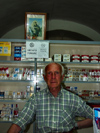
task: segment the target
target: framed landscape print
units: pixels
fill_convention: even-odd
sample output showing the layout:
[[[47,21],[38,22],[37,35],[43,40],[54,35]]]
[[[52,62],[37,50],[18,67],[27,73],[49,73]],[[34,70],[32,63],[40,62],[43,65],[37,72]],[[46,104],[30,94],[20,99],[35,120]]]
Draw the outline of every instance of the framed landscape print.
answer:
[[[45,40],[46,38],[46,24],[47,14],[45,13],[40,13],[30,12],[26,12],[25,15],[25,39],[32,39],[41,40]]]

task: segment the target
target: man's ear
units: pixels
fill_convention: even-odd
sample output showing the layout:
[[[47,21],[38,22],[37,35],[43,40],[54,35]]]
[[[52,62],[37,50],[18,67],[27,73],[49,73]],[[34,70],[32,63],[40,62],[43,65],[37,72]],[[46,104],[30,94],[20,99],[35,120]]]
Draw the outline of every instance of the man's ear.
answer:
[[[44,80],[46,80],[44,73],[43,76]]]

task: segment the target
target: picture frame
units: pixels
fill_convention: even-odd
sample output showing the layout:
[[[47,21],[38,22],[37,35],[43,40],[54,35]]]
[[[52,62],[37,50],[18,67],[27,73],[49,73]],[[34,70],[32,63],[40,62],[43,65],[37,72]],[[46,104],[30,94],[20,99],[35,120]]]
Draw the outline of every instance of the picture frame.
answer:
[[[46,25],[47,13],[42,13],[30,12],[26,12],[25,15],[25,39],[30,39],[41,40],[45,40],[46,38]]]

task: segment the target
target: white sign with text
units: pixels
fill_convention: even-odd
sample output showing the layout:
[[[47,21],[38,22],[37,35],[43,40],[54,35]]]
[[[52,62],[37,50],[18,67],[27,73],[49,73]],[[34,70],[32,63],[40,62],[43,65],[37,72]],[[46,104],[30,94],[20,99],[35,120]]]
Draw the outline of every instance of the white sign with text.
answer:
[[[49,41],[26,41],[26,58],[49,58]]]

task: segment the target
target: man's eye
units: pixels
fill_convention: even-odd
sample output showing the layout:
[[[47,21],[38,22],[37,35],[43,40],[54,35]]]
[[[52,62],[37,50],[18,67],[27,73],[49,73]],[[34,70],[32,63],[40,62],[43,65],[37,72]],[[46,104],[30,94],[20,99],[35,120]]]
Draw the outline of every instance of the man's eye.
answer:
[[[52,73],[50,72],[46,73],[49,75]]]
[[[54,72],[57,74],[59,74],[59,72]]]

